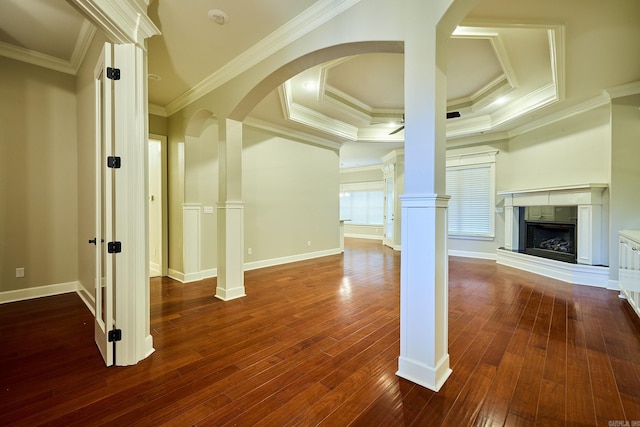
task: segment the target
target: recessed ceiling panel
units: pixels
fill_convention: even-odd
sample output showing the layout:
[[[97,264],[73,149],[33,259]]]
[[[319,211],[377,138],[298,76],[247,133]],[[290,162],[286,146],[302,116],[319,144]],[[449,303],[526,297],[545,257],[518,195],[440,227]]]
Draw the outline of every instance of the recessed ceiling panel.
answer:
[[[0,0],[0,41],[22,48],[42,53],[65,60],[70,60],[76,44],[84,19],[77,11],[64,0]]]
[[[404,54],[366,54],[356,56],[333,67],[328,70],[327,84],[337,89],[375,109],[404,109]]]
[[[462,38],[451,38],[448,51],[447,84],[447,99],[451,100],[469,97],[477,92],[504,73],[499,61],[488,39]]]

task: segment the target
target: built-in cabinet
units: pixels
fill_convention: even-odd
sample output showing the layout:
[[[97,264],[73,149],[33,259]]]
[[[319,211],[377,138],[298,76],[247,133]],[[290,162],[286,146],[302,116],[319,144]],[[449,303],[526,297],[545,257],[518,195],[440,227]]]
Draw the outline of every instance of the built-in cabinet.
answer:
[[[623,230],[619,232],[619,283],[623,294],[640,317],[640,231],[636,230]]]

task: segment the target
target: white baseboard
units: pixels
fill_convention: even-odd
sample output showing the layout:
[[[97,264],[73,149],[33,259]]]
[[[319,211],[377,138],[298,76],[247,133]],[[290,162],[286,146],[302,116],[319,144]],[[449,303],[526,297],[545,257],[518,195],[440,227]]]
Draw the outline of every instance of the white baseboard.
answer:
[[[150,277],[154,277],[161,276],[161,268],[160,264],[152,262],[150,262],[149,267],[150,273]]]
[[[368,234],[344,233],[344,237],[347,238],[356,238],[363,239],[378,240],[382,241],[383,240],[383,236],[374,235]]]
[[[70,282],[22,289],[9,291],[0,292],[0,304],[5,303],[28,300],[36,298],[51,296],[68,293],[76,292],[80,284],[76,281]]]
[[[244,270],[246,271],[273,266],[322,257],[343,253],[339,247],[334,249],[326,250],[283,257],[257,261],[244,264]],[[198,272],[185,274],[185,273],[172,269],[168,269],[168,277],[169,277],[182,283],[187,283],[197,281],[208,278],[217,277],[217,268],[212,268]]]
[[[185,276],[183,272],[169,268],[167,272],[168,277],[172,278],[173,279],[182,283],[185,283]]]
[[[567,263],[511,251],[502,249],[497,249],[497,263],[527,271],[574,284],[593,286],[607,289],[609,285],[609,268],[602,266],[593,266]]]
[[[81,282],[79,282],[76,292],[91,312],[95,318],[95,295],[87,290]]]
[[[268,267],[316,258],[337,254],[341,254],[342,250],[338,248],[327,250],[301,254],[284,257],[258,261],[244,264],[245,271]]]
[[[485,259],[490,260],[496,260],[496,254],[491,253],[477,252],[466,251],[454,250],[448,250],[448,255],[453,256],[471,258]]]

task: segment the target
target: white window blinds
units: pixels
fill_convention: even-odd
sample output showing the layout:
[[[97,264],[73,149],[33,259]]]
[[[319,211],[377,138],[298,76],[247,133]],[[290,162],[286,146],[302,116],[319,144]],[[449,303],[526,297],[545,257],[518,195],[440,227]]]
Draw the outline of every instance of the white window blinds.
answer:
[[[494,237],[494,210],[495,152],[490,156],[485,155],[460,158],[448,159],[446,173],[446,192],[450,197],[448,211],[448,228],[450,236],[489,238]]]

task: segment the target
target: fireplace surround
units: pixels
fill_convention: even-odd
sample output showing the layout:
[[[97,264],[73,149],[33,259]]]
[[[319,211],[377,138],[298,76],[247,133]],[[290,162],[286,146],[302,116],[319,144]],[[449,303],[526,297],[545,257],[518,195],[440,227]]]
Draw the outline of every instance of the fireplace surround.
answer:
[[[569,186],[497,192],[504,200],[505,243],[497,252],[497,262],[574,283],[586,284],[607,287],[608,280],[608,186],[604,184],[585,184]],[[540,257],[540,251],[534,254],[527,253],[527,229],[529,225],[537,226],[538,229],[556,227],[555,231],[562,231],[559,236],[537,237],[538,249],[548,255],[549,247],[539,248],[541,242],[547,240],[560,239],[545,243],[546,247],[557,243],[559,248],[564,245],[568,252],[575,252],[575,260],[568,257]],[[564,221],[549,220],[548,212],[558,207],[575,210],[575,215],[564,216]],[[540,210],[542,218],[533,218],[537,215],[530,215],[527,219],[527,209]],[[562,243],[573,233],[574,242],[572,250],[568,251],[570,242]],[[552,222],[560,222],[561,224],[548,224]]]

